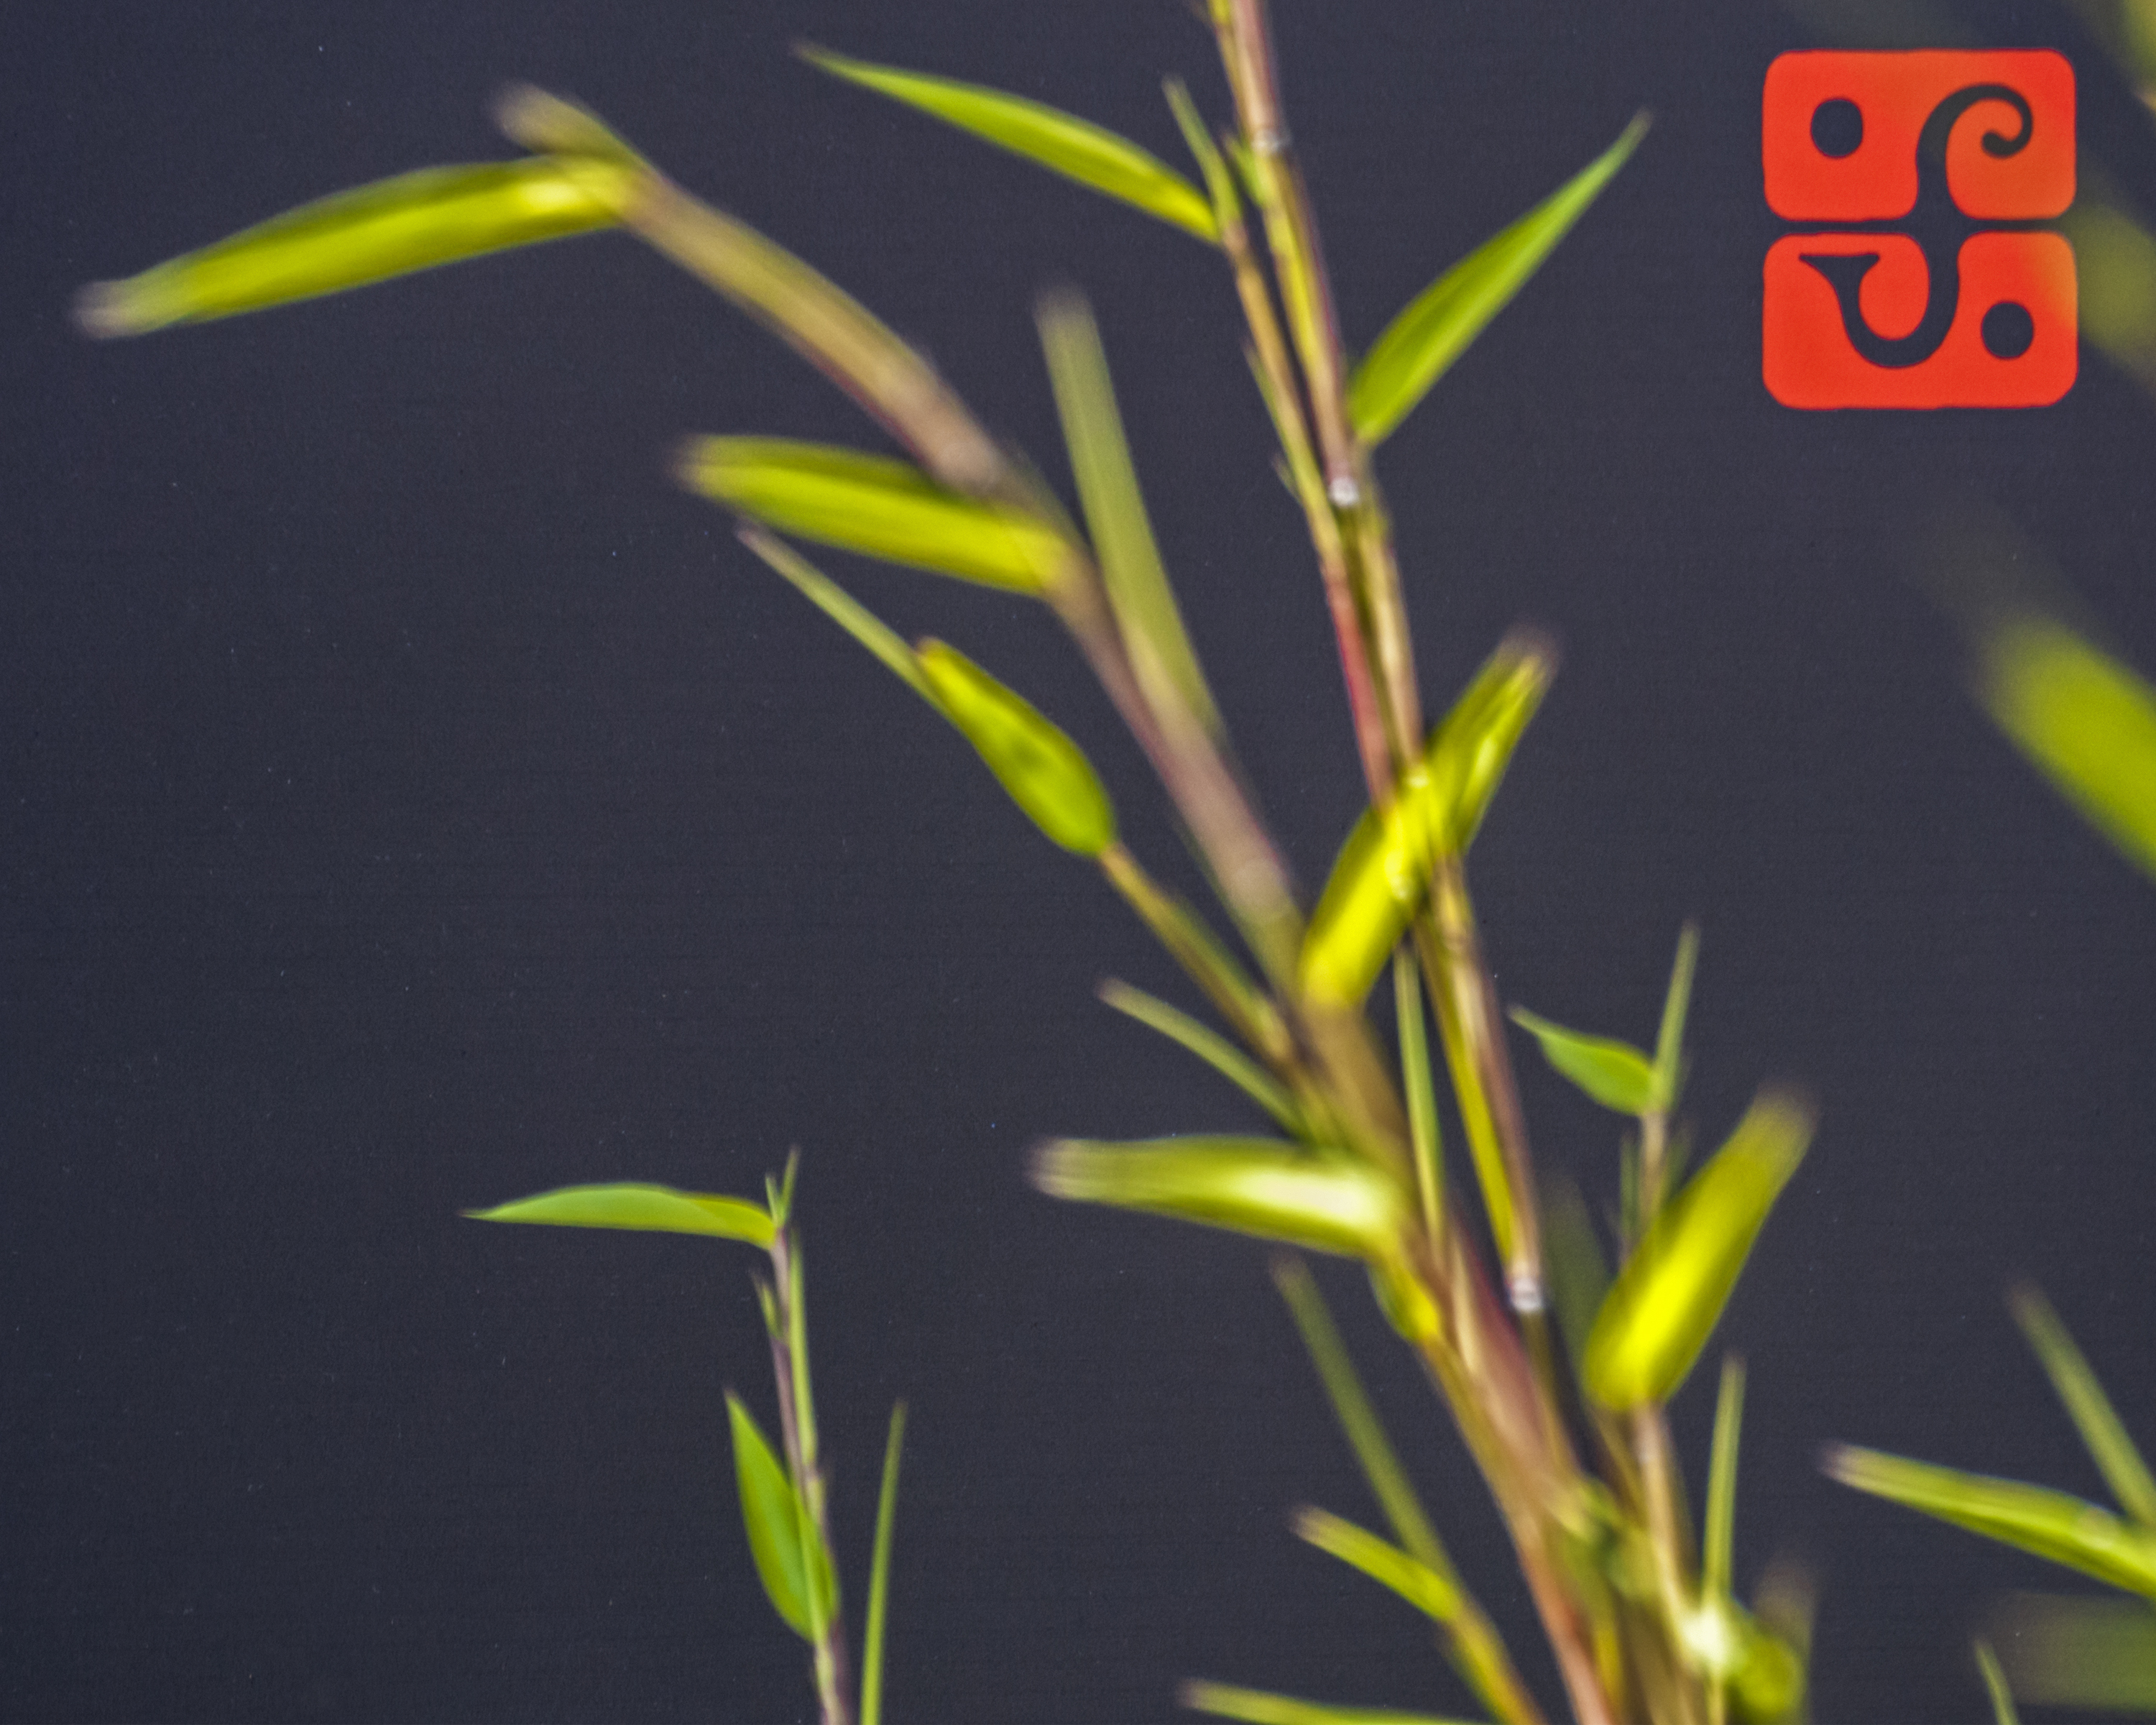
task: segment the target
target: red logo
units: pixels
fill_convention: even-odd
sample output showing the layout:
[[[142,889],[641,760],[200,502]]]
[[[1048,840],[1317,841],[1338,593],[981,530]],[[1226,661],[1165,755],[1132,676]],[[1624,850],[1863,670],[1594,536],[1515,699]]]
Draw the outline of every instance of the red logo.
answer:
[[[1763,377],[1774,399],[1794,408],[2029,408],[2057,402],[2077,374],[2076,276],[2068,241],[2035,225],[2062,214],[2075,198],[2075,90],[2071,67],[2056,53],[1928,51],[1908,53],[1809,52],[1782,55],[1769,66],[1763,99],[1763,157],[1767,203],[1779,217],[1808,228],[1775,242],[1764,263]]]

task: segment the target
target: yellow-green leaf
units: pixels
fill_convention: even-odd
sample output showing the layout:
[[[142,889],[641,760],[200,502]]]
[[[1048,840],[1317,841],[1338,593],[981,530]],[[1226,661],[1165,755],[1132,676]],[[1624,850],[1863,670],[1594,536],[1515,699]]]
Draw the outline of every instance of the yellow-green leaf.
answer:
[[[1211,242],[1217,238],[1212,208],[1204,194],[1152,154],[1111,131],[1044,104],[973,84],[865,62],[804,44],[801,56],[828,72],[893,98]]]
[[[1992,1647],[1980,1638],[1974,1643],[1973,1651],[1994,1712],[1994,1725],[2019,1725],[2019,1716],[2008,1681]]]
[[[1599,1404],[1620,1410],[1667,1399],[1686,1377],[1717,1323],[1772,1205],[1803,1159],[1814,1124],[1810,1109],[1789,1095],[1770,1091],[1761,1094],[1727,1142],[1659,1215],[1604,1301],[1584,1351],[1584,1387]]]
[[[836,1590],[828,1559],[787,1471],[747,1408],[730,1392],[727,1399],[738,1491],[745,1529],[755,1565],[769,1600],[783,1620],[804,1639],[814,1640],[836,1609]]]
[[[1317,1508],[1306,1507],[1296,1511],[1291,1523],[1298,1537],[1365,1574],[1436,1621],[1448,1625],[1459,1616],[1463,1603],[1458,1589],[1450,1579],[1383,1538],[1341,1517]]]
[[[1513,1020],[1534,1035],[1548,1063],[1594,1101],[1619,1113],[1636,1116],[1647,1112],[1655,1098],[1654,1069],[1645,1053],[1620,1040],[1571,1030],[1516,1005],[1509,1013]]]
[[[880,1725],[889,1577],[901,1451],[906,1411],[905,1402],[895,1404],[889,1425],[884,1467],[880,1491],[865,1615],[860,1694],[859,1725]]]
[[[1991,1626],[2014,1690],[2030,1702],[2046,1705],[2147,1713],[2156,1712],[2156,1616],[2143,1601],[2107,1596],[2061,1596],[2024,1593],[2010,1594],[1996,1607]]]
[[[1118,979],[1110,978],[1100,984],[1097,995],[1105,1004],[1173,1040],[1237,1086],[1287,1131],[1296,1134],[1306,1129],[1301,1111],[1287,1090],[1224,1038],[1173,1005]]]
[[[421,169],[317,200],[124,280],[96,284],[83,290],[75,310],[83,329],[99,337],[138,335],[179,323],[208,321],[326,295],[493,252],[613,226],[634,171],[619,163],[587,157],[555,155],[511,162]]]
[[[944,488],[907,462],[835,447],[778,439],[711,437],[692,439],[680,456],[678,472],[685,485],[773,527],[841,548],[1036,597],[1055,580],[1070,552],[1060,533],[1028,513],[1003,504],[982,501]]]
[[[1118,1144],[1069,1140],[1050,1142],[1036,1152],[1031,1173],[1034,1183],[1050,1195],[1175,1217],[1337,1255],[1379,1260],[1398,1255],[1404,1215],[1400,1195],[1385,1175],[1366,1164],[1321,1158],[1274,1141],[1194,1136]]]
[[[967,738],[1023,812],[1055,844],[1080,855],[1097,856],[1116,840],[1113,809],[1090,762],[1066,735],[1025,701],[953,648],[930,639],[918,648],[916,660],[947,718]]]
[[[2135,1526],[2086,1501],[2051,1489],[1943,1467],[1849,1445],[1833,1445],[1822,1456],[1823,1471],[1840,1482],[2144,1596],[2156,1598],[2156,1531]]]
[[[1659,1028],[1654,1059],[1651,1106],[1655,1111],[1666,1113],[1675,1106],[1682,1083],[1684,1032],[1697,959],[1698,931],[1697,924],[1687,922],[1681,930]]]
[[[1105,588],[1142,689],[1156,714],[1169,724],[1193,721],[1216,737],[1221,730],[1219,716],[1191,644],[1154,539],[1130,454],[1097,329],[1083,300],[1074,294],[1051,294],[1041,304],[1039,321],[1065,439]]]
[[[1200,1681],[1183,1683],[1178,1697],[1183,1707],[1255,1725],[1469,1725],[1466,1722],[1418,1712],[1315,1702],[1270,1692]]]
[[[1301,987],[1306,998],[1332,1007],[1358,1008],[1425,897],[1439,858],[1460,855],[1472,841],[1512,753],[1555,673],[1554,651],[1540,638],[1521,632],[1502,642],[1433,734],[1422,761],[1405,773],[1391,803],[1367,810],[1342,849],[1305,935],[1300,961]]]
[[[767,1250],[775,1236],[772,1215],[762,1206],[742,1199],[687,1193],[660,1185],[644,1183],[608,1183],[558,1189],[484,1209],[464,1212],[470,1219],[501,1222],[700,1235],[741,1240]]]
[[[837,584],[781,541],[758,526],[747,524],[739,532],[743,543],[938,711],[942,706],[920,668],[911,646]]]
[[[1647,129],[1648,116],[1637,116],[1612,146],[1558,190],[1447,270],[1397,316],[1357,367],[1349,383],[1348,408],[1356,432],[1369,445],[1381,442],[1420,400],[1441,375],[1527,281],[1630,157]]]
[[[1979,694],[1995,721],[2070,803],[2124,855],[2147,872],[2156,875],[2156,691],[2134,672],[2056,623],[2035,614],[2022,614],[1993,629],[1982,639]]]
[[[2010,1302],[2013,1313],[2122,1509],[2141,1525],[2156,1530],[2156,1483],[2085,1358],[2040,1290],[2023,1283],[2010,1291]]]

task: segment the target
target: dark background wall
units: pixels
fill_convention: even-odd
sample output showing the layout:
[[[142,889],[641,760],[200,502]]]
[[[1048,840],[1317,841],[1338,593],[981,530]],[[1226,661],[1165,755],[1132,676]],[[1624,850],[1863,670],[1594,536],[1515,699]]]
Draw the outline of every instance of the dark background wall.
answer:
[[[1021,1178],[1032,1141],[1250,1125],[1238,1097],[1089,997],[1109,973],[1186,998],[1095,877],[1037,840],[957,742],[665,479],[666,450],[692,429],[875,440],[844,400],[762,335],[627,239],[588,239],[260,318],[98,348],[68,326],[69,295],[321,192],[429,162],[499,155],[486,100],[518,75],[580,96],[675,173],[860,292],[1068,490],[1029,311],[1040,285],[1075,280],[1096,305],[1165,551],[1255,785],[1310,885],[1361,805],[1317,591],[1237,352],[1226,280],[1203,247],[800,66],[793,38],[983,80],[1078,110],[1180,159],[1157,78],[1181,70],[1216,119],[1225,102],[1204,35],[1174,3],[711,5],[9,6],[0,15],[7,223],[0,401],[0,1715],[18,1719],[795,1719],[810,1707],[799,1648],[762,1603],[735,1519],[721,1392],[769,1393],[742,1251],[684,1240],[485,1229],[455,1211],[557,1183],[619,1177],[746,1192],[799,1143],[820,1403],[857,1579],[889,1403],[913,1404],[893,1607],[895,1718],[1083,1722],[1166,1717],[1186,1674],[1436,1712],[1466,1706],[1413,1617],[1286,1532],[1293,1503],[1371,1513],[1250,1244],[1050,1204]],[[2148,1313],[2156,894],[2063,812],[1966,700],[1954,636],[1920,583],[1942,518],[2038,549],[2126,656],[2156,666],[2147,517],[2152,401],[2092,352],[2063,404],[2026,413],[1799,414],[1759,384],[1758,89],[1773,55],[1822,39],[1761,7],[1281,0],[1285,75],[1352,342],[1652,106],[1654,134],[1582,229],[1383,454],[1433,705],[1522,616],[1561,635],[1568,661],[1475,856],[1483,920],[1504,994],[1570,1023],[1647,1037],[1680,921],[1704,922],[1691,1111],[1711,1139],[1770,1075],[1809,1084],[1824,1122],[1726,1322],[1751,1361],[1739,1577],[1789,1548],[1820,1571],[1817,1716],[1851,1722],[1979,1717],[1964,1650],[1987,1598],[2049,1572],[1831,1487],[1812,1460],[1835,1437],[2098,1491],[1999,1304],[2010,1274],[2044,1283],[2143,1439],[2156,1439]],[[1068,725],[1110,774],[1139,851],[1197,890],[1138,763],[1044,614],[983,592],[830,560],[899,627],[952,638]],[[1526,1604],[1458,1441],[1351,1275],[1327,1279],[1462,1566],[1527,1647]],[[1607,1193],[1616,1134],[1521,1050],[1540,1153]],[[1979,39],[2042,46],[2068,26],[2038,8],[1965,13]],[[1676,1409],[1695,1479],[1712,1392],[1698,1382]]]

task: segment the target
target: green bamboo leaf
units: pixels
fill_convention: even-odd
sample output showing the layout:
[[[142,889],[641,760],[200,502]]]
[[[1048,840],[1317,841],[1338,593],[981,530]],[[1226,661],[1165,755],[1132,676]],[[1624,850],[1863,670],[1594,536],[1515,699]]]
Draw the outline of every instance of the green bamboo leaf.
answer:
[[[1786,1093],[1763,1091],[1722,1148],[1658,1216],[1602,1304],[1585,1350],[1582,1379],[1589,1394],[1604,1406],[1620,1410],[1666,1399],[1685,1379],[1716,1325],[1767,1215],[1808,1148],[1813,1122],[1810,1108]]]
[[[1296,1510],[1291,1522],[1296,1535],[1370,1577],[1439,1623],[1450,1624],[1460,1615],[1462,1602],[1458,1589],[1450,1579],[1383,1539],[1342,1518],[1316,1507]]]
[[[913,649],[901,636],[789,547],[758,526],[746,525],[738,535],[748,548],[780,574],[940,713],[942,706],[919,666]]]
[[[1190,642],[1155,542],[1129,452],[1097,328],[1081,297],[1062,292],[1045,297],[1040,309],[1040,327],[1071,464],[1106,589],[1141,687],[1155,712],[1169,721],[1186,715],[1216,738],[1222,723]]]
[[[707,437],[690,440],[679,458],[678,475],[685,485],[772,526],[846,550],[1038,597],[1055,581],[1071,551],[1060,535],[1034,516],[1006,505],[981,501],[946,489],[907,462],[825,445],[777,439]]]
[[[103,337],[139,335],[177,324],[204,321],[331,294],[501,250],[616,225],[634,172],[623,164],[578,156],[544,156],[520,161],[434,167],[403,174],[307,203],[204,249],[169,260],[125,280],[93,284],[77,298],[76,317],[85,332]]]
[[[1629,1044],[1615,1040],[1573,1031],[1516,1005],[1509,1012],[1512,1019],[1534,1035],[1548,1063],[1598,1104],[1620,1113],[1635,1116],[1646,1113],[1655,1100],[1655,1070],[1645,1055]]]
[[[896,1404],[890,1423],[878,1507],[865,1620],[860,1697],[859,1725],[880,1725],[889,1576],[901,1459],[906,1411],[905,1402]]]
[[[1099,986],[1098,997],[1106,1004],[1175,1041],[1240,1088],[1292,1134],[1304,1131],[1301,1111],[1287,1090],[1217,1033],[1169,1004],[1116,978],[1109,978]]]
[[[1724,1356],[1712,1440],[1705,1527],[1702,1541],[1702,1594],[1710,1600],[1726,1606],[1730,1601],[1734,1518],[1745,1372],[1742,1358],[1732,1353]]]
[[[1471,1725],[1471,1722],[1393,1709],[1350,1707],[1310,1702],[1269,1692],[1201,1681],[1184,1682],[1178,1696],[1181,1705],[1190,1710],[1243,1722],[1247,1725]]]
[[[1404,1219],[1399,1194],[1385,1175],[1365,1163],[1321,1159],[1281,1142],[1236,1137],[1193,1136],[1119,1144],[1069,1140],[1052,1142],[1035,1151],[1031,1173],[1035,1186],[1055,1197],[1131,1209],[1204,1224],[1334,1254],[1379,1260],[1397,1255]]]
[[[2156,691],[2129,669],[2048,618],[2020,614],[1991,629],[1981,639],[1978,694],[1995,721],[2068,802],[2144,872],[2156,875]]]
[[[776,1230],[769,1212],[752,1202],[736,1198],[686,1193],[654,1183],[615,1183],[578,1186],[552,1190],[484,1209],[462,1212],[467,1218],[499,1222],[690,1234],[742,1240],[768,1250]]]
[[[812,1525],[786,1470],[751,1413],[731,1392],[727,1398],[739,1499],[752,1557],[767,1596],[782,1619],[805,1640],[814,1640],[820,1621],[828,1621],[836,1592]]]
[[[864,62],[804,44],[796,51],[822,69],[929,113],[940,120],[1212,242],[1217,238],[1211,207],[1198,190],[1152,154],[1111,131],[1043,104],[970,83]]]
[[[1653,1111],[1666,1114],[1675,1106],[1682,1084],[1684,1032],[1697,963],[1698,943],[1697,925],[1687,922],[1681,930],[1658,1032],[1653,1065],[1653,1087],[1650,1102]]]
[[[1409,1119],[1409,1134],[1425,1230],[1431,1240],[1439,1238],[1442,1199],[1442,1155],[1434,1080],[1423,1013],[1421,972],[1418,961],[1406,951],[1396,951],[1394,958],[1396,1025],[1404,1092]]]
[[[1576,1185],[1563,1176],[1553,1175],[1545,1180],[1542,1210],[1544,1255],[1552,1304],[1575,1377],[1578,1375],[1594,1319],[1609,1289],[1609,1276],[1589,1209]]]
[[[2031,1702],[2051,1706],[2143,1712],[2156,1712],[2156,1616],[2143,1601],[2104,1596],[2060,1596],[2023,1593],[2007,1595],[1993,1613],[1991,1629],[2013,1690]]]
[[[1299,968],[1302,990],[1313,1001],[1336,1007],[1358,1007],[1424,898],[1439,859],[1462,855],[1471,842],[1516,747],[1554,674],[1555,652],[1542,638],[1520,631],[1502,641],[1432,736],[1422,762],[1407,772],[1392,803],[1365,811],[1339,854],[1305,936]]]
[[[1960,1471],[1849,1445],[1833,1445],[1821,1457],[1824,1471],[1845,1486],[1881,1497],[2144,1596],[2156,1598],[2156,1531],[2128,1523],[2087,1501],[2051,1489]]]
[[[1116,840],[1114,809],[1090,762],[1067,736],[1027,702],[957,650],[942,643],[928,639],[917,649],[916,662],[948,719],[968,740],[1017,804],[1054,843],[1080,855],[1097,856]]]
[[[1358,436],[1373,446],[1382,441],[1414,407],[1449,367],[1522,287],[1620,168],[1648,130],[1649,117],[1637,115],[1614,144],[1563,187],[1440,275],[1394,320],[1356,369],[1348,389],[1349,413]]]
[[[2042,1365],[2122,1509],[2142,1526],[2156,1529],[2156,1483],[2087,1361],[2041,1291],[2025,1282],[2010,1291],[2010,1303],[2014,1317]]]
[[[1980,1638],[1973,1644],[1973,1651],[1994,1712],[1995,1725],[2019,1725],[2019,1717],[2008,1682],[1992,1647]]]

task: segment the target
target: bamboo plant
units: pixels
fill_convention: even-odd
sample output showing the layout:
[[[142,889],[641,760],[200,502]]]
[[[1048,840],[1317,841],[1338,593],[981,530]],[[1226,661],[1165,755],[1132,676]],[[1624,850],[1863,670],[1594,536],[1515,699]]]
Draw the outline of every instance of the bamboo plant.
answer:
[[[1377,461],[1384,440],[1524,285],[1640,144],[1644,114],[1568,182],[1431,282],[1357,358],[1339,329],[1317,223],[1290,136],[1263,0],[1209,0],[1230,111],[1209,121],[1178,82],[1165,88],[1191,159],[1183,170],[1083,120],[993,90],[804,49],[824,71],[973,134],[1179,230],[1219,255],[1276,444],[1274,465],[1309,531],[1368,803],[1314,905],[1301,904],[1234,754],[1149,527],[1098,332],[1076,295],[1045,299],[1039,328],[1080,508],[1073,516],[1033,464],[988,433],[929,362],[845,291],[762,234],[687,193],[588,111],[529,87],[508,92],[497,115],[520,157],[424,170],[328,198],[82,296],[82,326],[108,337],[250,311],[552,238],[624,229],[706,283],[853,397],[901,454],[736,434],[694,439],[675,458],[680,483],[737,518],[742,542],[953,727],[1048,839],[1096,868],[1179,966],[1214,1020],[1116,981],[1102,995],[1241,1087],[1279,1131],[1040,1146],[1031,1175],[1048,1194],[1239,1231],[1281,1249],[1279,1282],[1388,1524],[1381,1533],[1311,1509],[1296,1531],[1423,1612],[1481,1714],[1513,1725],[1551,1717],[1416,1499],[1296,1250],[1359,1260],[1389,1322],[1426,1372],[1504,1521],[1573,1720],[1702,1725],[1799,1713],[1806,1621],[1789,1589],[1748,1609],[1730,1574],[1743,1369],[1723,1363],[1703,1519],[1687,1506],[1665,1408],[1701,1360],[1753,1242],[1808,1147],[1813,1111],[1799,1092],[1770,1086],[1692,1168],[1681,1112],[1697,935],[1683,931],[1652,1049],[1515,1014],[1553,1068],[1625,1122],[1621,1189],[1610,1219],[1537,1166],[1468,877],[1475,836],[1558,666],[1553,645],[1530,630],[1513,633],[1430,722]],[[730,1400],[743,1514],[752,1557],[776,1609],[806,1640],[824,1725],[877,1720],[901,1417],[894,1415],[859,1660],[847,1643],[811,1394],[792,1165],[758,1202],[641,1187],[572,1188],[475,1213],[494,1220],[694,1232],[762,1248],[772,1271],[759,1289],[776,1368],[780,1442]],[[1114,804],[1091,763],[1055,722],[954,644],[904,639],[807,559],[794,541],[901,563],[1045,605],[1062,625],[1154,772],[1218,901],[1211,916],[1166,889],[1120,836]],[[1250,1722],[1342,1722],[1368,1712],[1203,1681],[1183,1690],[1189,1707]],[[1397,1034],[1381,1040],[1367,1008],[1388,979]],[[1463,1142],[1441,1143],[1440,1071]]]

